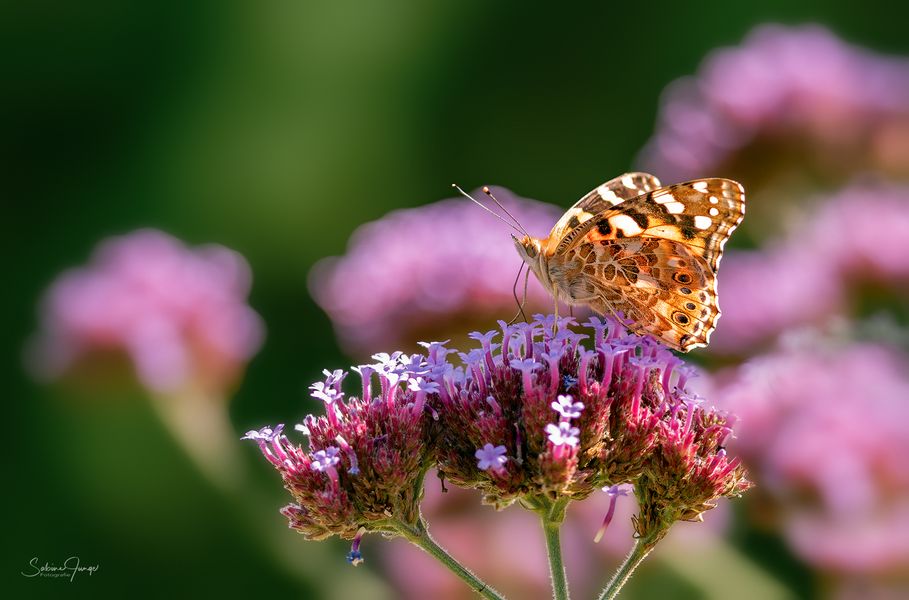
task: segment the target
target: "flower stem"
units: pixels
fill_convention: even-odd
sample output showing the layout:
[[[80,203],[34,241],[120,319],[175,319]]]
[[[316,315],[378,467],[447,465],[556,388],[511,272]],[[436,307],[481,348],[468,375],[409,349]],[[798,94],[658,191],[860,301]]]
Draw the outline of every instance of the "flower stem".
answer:
[[[549,561],[554,600],[569,600],[569,593],[567,580],[562,555],[560,541],[560,531],[561,521],[548,520],[544,515],[541,519],[546,541],[547,552]]]
[[[613,600],[637,568],[655,546],[655,542],[637,539],[631,551],[612,579],[603,590],[597,600]]]
[[[454,558],[432,538],[421,518],[415,526],[400,522],[395,522],[395,528],[403,537],[435,558],[452,572],[460,578],[478,594],[488,600],[505,600],[502,596]]]

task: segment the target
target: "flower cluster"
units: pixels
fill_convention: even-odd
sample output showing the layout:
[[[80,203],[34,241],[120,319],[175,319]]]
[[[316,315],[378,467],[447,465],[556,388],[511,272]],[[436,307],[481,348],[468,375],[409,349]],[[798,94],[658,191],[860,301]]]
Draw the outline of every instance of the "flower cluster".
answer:
[[[414,346],[419,339],[442,339],[456,335],[464,322],[484,322],[514,308],[515,303],[511,286],[503,283],[514,280],[521,263],[515,252],[507,229],[502,223],[463,198],[444,200],[416,208],[393,211],[376,221],[364,225],[355,232],[344,256],[325,259],[316,264],[310,275],[310,290],[317,303],[329,314],[343,347],[353,356],[368,356],[380,348]],[[529,231],[545,233],[562,213],[558,207],[519,197],[502,188],[492,188],[496,197]],[[551,308],[551,297],[532,276],[528,288],[528,310]],[[469,231],[469,244],[464,234]]]
[[[180,241],[157,230],[141,230],[106,241],[96,249],[90,265],[61,274],[46,293],[42,306],[41,331],[31,342],[29,359],[36,374],[54,379],[70,372],[79,363],[115,351],[127,354],[141,383],[154,392],[168,393],[193,385],[210,392],[222,392],[233,384],[249,359],[259,350],[265,329],[259,316],[245,303],[251,280],[247,262],[238,254],[217,244],[190,249]]]
[[[685,390],[692,370],[654,340],[626,333],[616,322],[591,318],[587,325],[593,337],[592,350],[585,347],[574,319],[537,315],[532,322],[508,325],[500,321],[500,330],[469,334],[480,346],[464,354],[446,347],[447,342],[423,343],[427,355],[376,354],[377,363],[356,368],[362,378],[362,396],[345,400],[341,387],[344,371],[325,372],[326,378],[311,387],[312,395],[325,403],[326,416],[307,416],[297,428],[310,438],[307,451],[290,443],[279,428],[248,432],[282,476],[296,503],[283,509],[292,526],[314,540],[333,534],[358,541],[363,531],[394,532],[394,522],[418,526],[422,478],[433,464],[442,478],[483,492],[485,501],[500,508],[518,500],[531,509],[582,499],[606,485],[613,500],[622,493],[618,484],[637,482],[645,500],[639,522],[664,533],[675,520],[697,518],[717,497],[739,495],[748,485],[738,461],[727,457],[723,445],[731,433],[732,419],[702,406],[702,400]],[[372,393],[373,373],[378,375],[380,394]],[[454,365],[448,357],[457,352],[463,364]]]
[[[440,391],[429,400],[440,416],[434,428],[439,474],[457,484],[482,490],[486,501],[500,507],[519,499],[538,498],[581,500],[600,487],[636,481],[646,472],[663,479],[672,475],[693,488],[671,491],[679,496],[667,501],[686,503],[678,518],[691,518],[716,496],[735,495],[744,489],[743,470],[719,448],[732,429],[726,418],[693,403],[684,387],[692,370],[655,341],[628,334],[613,321],[593,318],[587,323],[593,336],[593,349],[587,349],[581,342],[591,336],[573,331],[573,319],[536,316],[532,322],[501,326],[501,330],[470,334],[480,346],[460,356],[464,366],[452,366],[444,357],[449,351],[438,345],[433,348],[437,361],[430,361]],[[673,452],[673,459],[656,460]]]
[[[714,507],[714,501],[721,497],[737,496],[750,487],[751,483],[746,480],[738,458],[730,458],[723,446],[731,436],[734,419],[721,413],[704,411],[690,400],[671,407],[669,417],[660,422],[661,432],[659,444],[648,460],[643,473],[634,485],[641,512],[634,520],[637,538],[654,543],[664,535],[672,523],[682,520],[689,521],[702,520],[702,513]]]
[[[280,473],[295,502],[281,510],[291,526],[310,539],[323,539],[333,534],[356,542],[350,560],[357,562],[359,541],[363,531],[394,531],[392,520],[410,525],[417,522],[423,477],[430,464],[430,454],[424,436],[426,399],[437,387],[425,378],[428,373],[423,357],[396,354],[375,356],[378,362],[356,368],[362,378],[361,397],[345,398],[340,386],[347,374],[343,370],[325,371],[325,380],[311,385],[312,396],[325,402],[325,416],[308,415],[295,429],[308,438],[308,450],[291,443],[283,433],[283,425],[248,432],[244,438],[256,441],[264,455]],[[373,394],[373,379],[378,379],[379,391]]]

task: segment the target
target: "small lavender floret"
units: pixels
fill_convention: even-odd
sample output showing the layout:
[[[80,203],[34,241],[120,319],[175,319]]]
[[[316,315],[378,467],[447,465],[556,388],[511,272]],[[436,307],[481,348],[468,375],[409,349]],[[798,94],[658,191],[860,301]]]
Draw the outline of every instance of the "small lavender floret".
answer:
[[[582,402],[574,402],[571,395],[559,395],[557,400],[551,404],[551,407],[561,415],[564,419],[574,419],[580,417],[584,406]]]
[[[547,424],[546,431],[549,441],[555,445],[565,445],[575,447],[579,444],[580,440],[578,436],[580,435],[580,429],[576,427],[572,427],[569,423],[563,421],[558,424]]]
[[[484,471],[488,470],[497,471],[501,471],[508,459],[505,456],[507,449],[503,445],[495,446],[487,442],[483,448],[476,450],[475,457],[478,461],[477,468]]]

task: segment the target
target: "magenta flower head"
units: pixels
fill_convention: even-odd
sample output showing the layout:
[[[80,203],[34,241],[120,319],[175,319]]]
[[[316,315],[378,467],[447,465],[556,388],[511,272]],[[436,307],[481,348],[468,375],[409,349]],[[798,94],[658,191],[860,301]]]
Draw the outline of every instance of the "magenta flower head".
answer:
[[[502,322],[500,331],[470,334],[481,346],[461,356],[464,365],[454,366],[447,362],[431,365],[440,392],[429,399],[440,417],[433,425],[439,473],[456,484],[481,490],[486,502],[501,507],[518,500],[532,509],[552,501],[581,500],[599,488],[637,481],[643,477],[674,477],[672,490],[644,490],[671,505],[674,518],[693,519],[718,496],[735,495],[745,489],[742,469],[717,448],[732,429],[723,417],[686,402],[685,377],[674,354],[650,339],[628,334],[612,320],[590,319],[586,334],[573,331],[574,319],[538,316],[531,322],[509,326]],[[582,342],[592,340],[589,350]]]
[[[415,347],[418,339],[446,339],[461,331],[460,323],[490,321],[505,312],[515,312],[512,284],[521,263],[514,251],[508,227],[464,198],[445,200],[417,208],[398,210],[360,228],[353,234],[345,256],[326,259],[316,265],[310,275],[310,290],[316,301],[332,320],[340,342],[352,356],[368,356],[382,347]],[[529,231],[547,232],[562,213],[557,207],[518,197],[503,188],[493,188],[493,193]],[[552,307],[551,297],[532,276],[528,286],[528,311]]]
[[[639,165],[666,180],[679,181],[702,176],[706,173],[721,172],[744,182],[751,194],[750,215],[744,226],[774,231],[779,222],[777,210],[789,208],[789,201],[798,201],[806,191],[837,187],[859,172],[876,171],[899,177],[909,176],[909,147],[905,142],[909,124],[909,58],[883,56],[845,42],[820,25],[793,27],[765,25],[756,28],[740,46],[713,51],[703,62],[696,75],[674,82],[665,92],[655,133],[642,152]]]
[[[738,496],[752,485],[746,478],[739,459],[728,456],[724,445],[732,435],[732,418],[715,411],[708,411],[693,403],[682,402],[672,406],[666,419],[661,420],[660,441],[648,460],[642,475],[635,483],[635,490],[639,503],[639,514],[634,520],[636,536],[647,543],[656,543],[668,530],[670,525],[677,521],[701,521],[703,512],[714,507],[717,498]]]
[[[290,442],[280,426],[247,433],[281,475],[295,502],[282,509],[291,526],[312,540],[336,535],[353,541],[347,561],[355,565],[362,562],[361,541],[367,531],[403,537],[441,562],[487,600],[501,600],[502,596],[467,570],[430,537],[419,509],[425,472],[435,466],[441,480],[481,491],[485,502],[500,508],[516,502],[539,515],[544,530],[555,597],[568,597],[558,532],[569,504],[603,488],[612,499],[597,540],[615,515],[618,497],[630,493],[622,484],[633,483],[642,509],[635,522],[639,540],[628,560],[637,565],[678,519],[696,520],[718,497],[738,495],[750,486],[737,459],[728,458],[722,446],[731,435],[732,418],[708,409],[685,388],[692,370],[656,341],[630,334],[615,321],[590,318],[583,333],[574,318],[536,315],[532,321],[509,325],[500,320],[500,329],[469,334],[478,347],[464,353],[447,348],[448,342],[421,343],[427,355],[374,354],[375,363],[356,368],[362,379],[362,398],[344,397],[342,371],[324,371],[325,379],[310,386],[313,396],[323,402],[327,414],[321,417],[308,416],[295,428],[310,439],[305,448]],[[451,354],[461,357],[458,365],[448,360]],[[378,378],[378,391],[373,391],[373,374]]]
[[[434,388],[427,379],[429,368],[422,356],[392,355],[376,355],[377,364],[359,367],[364,396],[345,398],[340,385],[346,374],[342,371],[325,371],[326,379],[311,385],[312,396],[324,402],[326,415],[318,417],[309,414],[296,429],[309,439],[305,448],[290,441],[283,433],[283,426],[248,432],[244,438],[256,441],[265,457],[279,472],[294,501],[282,510],[291,527],[310,539],[319,540],[335,535],[355,542],[349,560],[355,565],[362,561],[359,549],[363,531],[393,533],[400,526],[414,527],[419,519],[418,502],[422,493],[422,481],[432,457],[425,435],[426,398]],[[373,379],[378,379],[378,393],[371,393]]]
[[[123,353],[130,359],[140,382],[154,393],[172,393],[190,386],[212,393],[224,393],[237,379],[248,361],[258,350],[262,342],[264,329],[261,319],[246,303],[250,282],[249,266],[240,255],[217,244],[192,248],[157,230],[141,230],[99,244],[88,265],[61,274],[46,293],[42,304],[40,330],[30,344],[28,357],[32,370],[41,377],[53,379],[69,373],[85,362],[101,360],[112,352]]]

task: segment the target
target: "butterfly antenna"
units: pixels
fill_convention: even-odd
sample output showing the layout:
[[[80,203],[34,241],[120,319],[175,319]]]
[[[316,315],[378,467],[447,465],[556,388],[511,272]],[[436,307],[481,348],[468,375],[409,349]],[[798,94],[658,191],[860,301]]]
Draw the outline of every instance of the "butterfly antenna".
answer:
[[[483,186],[482,190],[486,195],[490,197],[497,206],[508,216],[509,216],[525,235],[529,236],[529,234],[523,227],[519,221],[507,210],[503,204],[498,201],[487,186]]]
[[[525,235],[529,235],[522,229],[517,227],[497,213],[496,213],[486,206],[468,194],[456,184],[452,184],[452,187],[484,210],[488,212],[503,222],[516,231]]]

